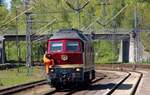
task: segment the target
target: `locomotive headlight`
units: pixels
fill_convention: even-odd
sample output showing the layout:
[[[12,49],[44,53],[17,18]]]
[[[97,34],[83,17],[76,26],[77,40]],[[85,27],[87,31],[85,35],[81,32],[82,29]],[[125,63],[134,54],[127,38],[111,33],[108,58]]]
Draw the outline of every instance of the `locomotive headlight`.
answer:
[[[61,55],[61,59],[64,61],[68,60],[68,56],[66,55]]]
[[[51,68],[50,72],[54,72],[53,68],[52,70]]]
[[[80,68],[76,68],[76,70],[78,73],[81,69]]]

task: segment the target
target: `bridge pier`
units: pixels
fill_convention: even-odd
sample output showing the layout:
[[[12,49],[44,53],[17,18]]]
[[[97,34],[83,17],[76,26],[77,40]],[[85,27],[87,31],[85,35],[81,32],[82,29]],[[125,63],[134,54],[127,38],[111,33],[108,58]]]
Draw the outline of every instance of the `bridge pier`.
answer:
[[[134,63],[135,61],[135,42],[132,34],[130,34],[130,38],[131,39],[121,40],[120,45],[119,55],[118,62],[129,63]]]
[[[130,38],[129,51],[129,63],[134,63],[135,61],[135,41],[133,37],[133,34],[130,34]]]
[[[121,39],[120,43],[119,54],[118,62],[123,62],[123,55],[122,57],[123,53],[123,41]]]
[[[0,64],[4,64],[4,44],[3,46],[4,42],[3,44],[4,38],[3,36],[0,36]]]

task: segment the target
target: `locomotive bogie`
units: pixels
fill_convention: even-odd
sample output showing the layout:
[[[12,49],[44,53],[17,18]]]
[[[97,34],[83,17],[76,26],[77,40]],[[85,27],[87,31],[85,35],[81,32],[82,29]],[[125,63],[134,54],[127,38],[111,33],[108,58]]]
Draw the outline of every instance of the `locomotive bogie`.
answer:
[[[49,81],[49,83],[52,87],[56,87],[56,89],[58,85],[63,88],[64,87],[67,85],[73,84],[72,85],[72,86],[74,85],[89,84],[92,80],[93,79],[95,78],[95,71],[93,70],[85,71],[84,68],[80,67],[75,67],[77,68],[56,68],[50,69],[49,77],[51,81]]]
[[[56,87],[58,86],[56,85],[65,86],[66,85],[78,83],[83,81],[84,79],[82,78],[85,78],[81,76],[83,76],[83,69],[79,67],[80,68],[53,68],[53,71],[50,71],[49,78],[52,80],[50,82],[51,86]]]

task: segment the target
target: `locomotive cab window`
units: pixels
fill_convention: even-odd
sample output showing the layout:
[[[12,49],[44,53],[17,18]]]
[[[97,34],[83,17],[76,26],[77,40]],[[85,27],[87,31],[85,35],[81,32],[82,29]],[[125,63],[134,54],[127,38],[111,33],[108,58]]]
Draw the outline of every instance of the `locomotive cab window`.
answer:
[[[50,45],[50,51],[53,52],[61,52],[63,47],[63,43],[61,42],[51,42]]]
[[[75,41],[68,41],[66,45],[66,50],[69,51],[73,52],[80,51],[79,44],[79,42]]]

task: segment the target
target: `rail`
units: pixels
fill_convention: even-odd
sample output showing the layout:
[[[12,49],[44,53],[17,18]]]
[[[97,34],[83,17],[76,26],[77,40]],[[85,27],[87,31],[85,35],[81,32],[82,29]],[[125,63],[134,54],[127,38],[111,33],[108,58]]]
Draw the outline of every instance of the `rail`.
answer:
[[[47,83],[47,81],[45,80],[41,80],[39,81],[33,82],[19,85],[7,88],[3,89],[0,90],[0,95],[10,95],[14,93],[28,89],[38,85],[42,85]]]

